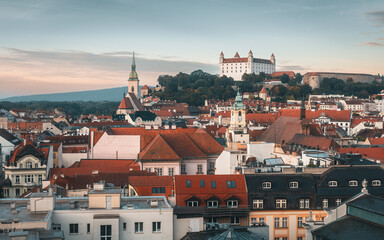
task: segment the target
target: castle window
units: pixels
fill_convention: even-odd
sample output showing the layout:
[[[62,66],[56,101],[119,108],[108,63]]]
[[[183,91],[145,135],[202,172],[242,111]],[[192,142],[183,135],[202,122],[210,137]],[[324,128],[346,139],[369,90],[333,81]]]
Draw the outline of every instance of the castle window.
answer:
[[[270,189],[271,187],[271,182],[263,182],[262,184],[262,188],[265,189]]]
[[[289,188],[298,188],[298,182],[294,181],[289,183]]]

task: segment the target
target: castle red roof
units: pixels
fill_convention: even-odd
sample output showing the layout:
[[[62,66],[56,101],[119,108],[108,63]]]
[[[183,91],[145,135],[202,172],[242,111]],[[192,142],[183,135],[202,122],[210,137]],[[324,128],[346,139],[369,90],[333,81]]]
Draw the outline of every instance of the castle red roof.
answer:
[[[290,78],[294,78],[295,77],[295,73],[292,71],[278,71],[273,73],[270,75],[274,78],[283,76],[285,74],[289,76]]]

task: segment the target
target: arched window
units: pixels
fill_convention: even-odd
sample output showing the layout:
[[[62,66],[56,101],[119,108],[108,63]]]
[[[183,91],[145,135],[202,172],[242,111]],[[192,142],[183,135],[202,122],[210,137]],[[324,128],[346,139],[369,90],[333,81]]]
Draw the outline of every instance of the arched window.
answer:
[[[381,186],[381,181],[379,180],[373,180],[372,182],[372,186]]]
[[[32,163],[30,162],[26,162],[26,168],[32,168]]]
[[[38,168],[38,163],[35,163],[35,168]]]
[[[132,85],[131,90],[131,92],[134,92],[134,87]]]
[[[298,188],[298,182],[294,181],[290,182],[289,183],[289,188]]]
[[[329,187],[337,187],[337,181],[329,181],[328,184]]]
[[[263,182],[262,184],[262,188],[265,189],[270,189],[271,187],[271,182]]]

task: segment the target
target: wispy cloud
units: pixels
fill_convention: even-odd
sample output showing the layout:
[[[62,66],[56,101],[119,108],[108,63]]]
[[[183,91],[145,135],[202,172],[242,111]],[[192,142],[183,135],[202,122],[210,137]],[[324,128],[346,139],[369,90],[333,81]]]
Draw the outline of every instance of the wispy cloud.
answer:
[[[376,24],[376,26],[381,27],[383,27],[384,21],[384,10],[380,10],[376,11],[371,11],[366,13],[366,14],[368,17],[368,19]]]
[[[384,42],[383,42],[370,41],[366,42],[358,44],[358,46],[362,46],[375,47],[384,47]]]
[[[1,90],[0,94],[8,95],[21,95],[39,93],[64,92],[69,91],[98,89],[125,85],[130,71],[131,59],[131,52],[127,51],[114,52],[97,54],[88,52],[78,51],[52,51],[30,50],[11,48],[5,48],[0,55],[0,66],[2,66],[0,73]],[[142,58],[138,52],[138,57],[136,57],[137,71],[142,84],[146,84],[155,85],[159,75],[166,74],[174,74],[181,71],[188,73],[198,69],[213,73],[219,68],[215,65],[189,61],[175,61],[171,59],[156,59]]]

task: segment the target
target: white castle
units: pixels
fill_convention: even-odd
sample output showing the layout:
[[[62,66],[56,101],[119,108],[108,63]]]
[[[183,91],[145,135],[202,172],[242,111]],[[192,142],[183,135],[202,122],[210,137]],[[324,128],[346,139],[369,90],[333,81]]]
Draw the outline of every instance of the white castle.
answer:
[[[234,58],[224,58],[223,52],[221,52],[219,60],[219,75],[222,76],[226,75],[227,77],[231,77],[235,80],[238,81],[242,80],[243,73],[251,74],[252,73],[258,74],[261,72],[268,74],[272,74],[276,69],[276,60],[274,54],[271,55],[270,60],[264,59],[254,58],[251,49],[246,57],[242,59],[236,51]]]

